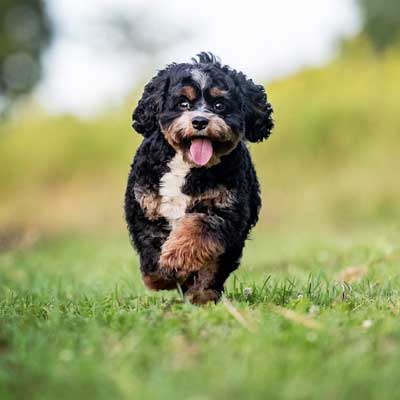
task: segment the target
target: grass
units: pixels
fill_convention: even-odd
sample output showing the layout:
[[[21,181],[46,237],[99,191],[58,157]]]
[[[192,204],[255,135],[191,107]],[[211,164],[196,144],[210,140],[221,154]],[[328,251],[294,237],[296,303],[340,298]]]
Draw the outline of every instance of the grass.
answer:
[[[80,398],[113,399],[320,399],[391,399],[400,397],[399,377],[400,327],[398,321],[400,309],[399,231],[387,231],[368,234],[291,234],[254,232],[255,239],[248,243],[241,268],[228,282],[225,301],[200,308],[182,302],[178,293],[151,293],[144,290],[140,281],[135,258],[125,236],[109,238],[66,236],[40,242],[32,247],[4,251],[0,257],[0,399],[59,399]]]
[[[123,229],[122,201],[130,160],[141,138],[130,130],[130,116],[135,100],[92,121],[82,121],[70,116],[49,116],[33,107],[0,125],[0,399],[171,399],[199,400],[218,399],[400,399],[400,328],[399,221],[398,151],[400,122],[397,97],[400,90],[400,52],[392,49],[377,58],[366,45],[356,43],[328,66],[306,71],[267,86],[275,111],[276,129],[267,143],[251,146],[264,197],[260,221],[246,250],[241,269],[229,279],[224,299],[219,304],[198,308],[184,303],[178,293],[149,293],[142,287],[135,258]]]

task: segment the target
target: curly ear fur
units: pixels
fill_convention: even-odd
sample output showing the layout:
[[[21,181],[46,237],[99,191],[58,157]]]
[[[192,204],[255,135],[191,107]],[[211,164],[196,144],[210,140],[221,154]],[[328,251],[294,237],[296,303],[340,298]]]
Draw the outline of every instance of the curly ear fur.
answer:
[[[255,84],[252,80],[247,78],[242,72],[233,71],[233,77],[239,87],[244,99],[245,129],[245,138],[251,142],[260,142],[268,138],[274,125],[272,115],[273,110],[271,105],[267,100],[267,96],[263,86]]]
[[[168,90],[169,82],[167,75],[167,70],[173,66],[171,65],[159,72],[145,87],[142,97],[139,101],[137,106],[133,113],[132,120],[133,118],[133,127],[135,131],[142,134],[146,137],[151,135],[154,131],[158,129],[158,116],[162,109],[166,94]]]

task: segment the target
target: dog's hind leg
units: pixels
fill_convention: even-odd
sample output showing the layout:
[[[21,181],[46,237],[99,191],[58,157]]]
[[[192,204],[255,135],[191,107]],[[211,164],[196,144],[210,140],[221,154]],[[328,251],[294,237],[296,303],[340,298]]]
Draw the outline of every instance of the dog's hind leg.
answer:
[[[156,272],[154,273],[142,273],[142,277],[143,281],[147,288],[151,289],[152,290],[172,290],[177,288],[177,284],[175,280],[176,279],[169,279],[161,276]]]
[[[158,230],[153,226],[151,233],[150,230],[151,227],[149,223],[144,230],[143,228],[140,256],[140,266],[142,279],[147,288],[154,290],[171,290],[176,289],[177,286],[175,277],[170,275],[162,274],[159,268],[159,260],[161,244],[167,234]]]

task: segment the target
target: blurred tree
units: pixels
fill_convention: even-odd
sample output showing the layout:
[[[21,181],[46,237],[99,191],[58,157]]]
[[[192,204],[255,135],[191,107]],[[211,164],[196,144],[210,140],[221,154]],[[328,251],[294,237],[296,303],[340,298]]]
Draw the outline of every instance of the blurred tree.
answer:
[[[372,42],[377,51],[381,51],[396,42],[400,40],[400,0],[359,0],[361,7],[364,20],[364,27],[363,31]]]
[[[51,26],[46,11],[44,2],[41,0],[0,0],[0,111],[5,109],[7,105],[20,96],[30,92],[39,79],[41,74],[41,55],[49,43],[52,33]]]

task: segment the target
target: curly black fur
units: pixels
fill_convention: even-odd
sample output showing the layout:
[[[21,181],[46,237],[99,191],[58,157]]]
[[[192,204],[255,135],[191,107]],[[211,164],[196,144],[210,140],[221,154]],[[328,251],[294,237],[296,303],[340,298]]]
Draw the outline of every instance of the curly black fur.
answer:
[[[208,88],[201,88],[193,78],[193,70],[199,71],[207,77],[207,87],[217,87],[224,91],[226,106],[217,116],[229,129],[234,146],[227,153],[223,153],[215,165],[199,167],[191,165],[181,188],[182,193],[190,198],[194,198],[210,190],[220,190],[233,194],[229,202],[218,204],[202,201],[188,205],[184,213],[204,216],[206,235],[222,246],[223,252],[216,257],[218,267],[212,279],[201,290],[210,289],[219,294],[223,291],[223,285],[230,273],[238,267],[245,241],[251,228],[256,224],[261,203],[259,186],[256,174],[245,141],[258,142],[268,138],[273,126],[271,105],[269,104],[263,87],[255,84],[242,73],[223,65],[212,53],[200,53],[193,63],[171,64],[157,74],[146,86],[142,97],[133,114],[133,128],[143,135],[144,139],[134,158],[129,176],[125,199],[125,213],[131,238],[140,255],[141,270],[143,275],[157,276],[160,268],[159,262],[162,246],[170,235],[173,228],[167,219],[160,214],[157,218],[149,218],[138,200],[138,192],[158,196],[160,192],[160,180],[170,169],[168,164],[176,155],[178,150],[168,143],[165,132],[184,112],[177,108],[176,92],[184,86],[190,86],[197,94],[191,105],[193,112],[200,109],[212,116],[211,105],[212,100],[207,93]],[[185,290],[189,290],[196,280],[196,274],[192,273],[180,282]],[[173,281],[177,278],[172,274],[166,277],[164,272],[162,278]],[[219,143],[213,143],[216,149]]]

